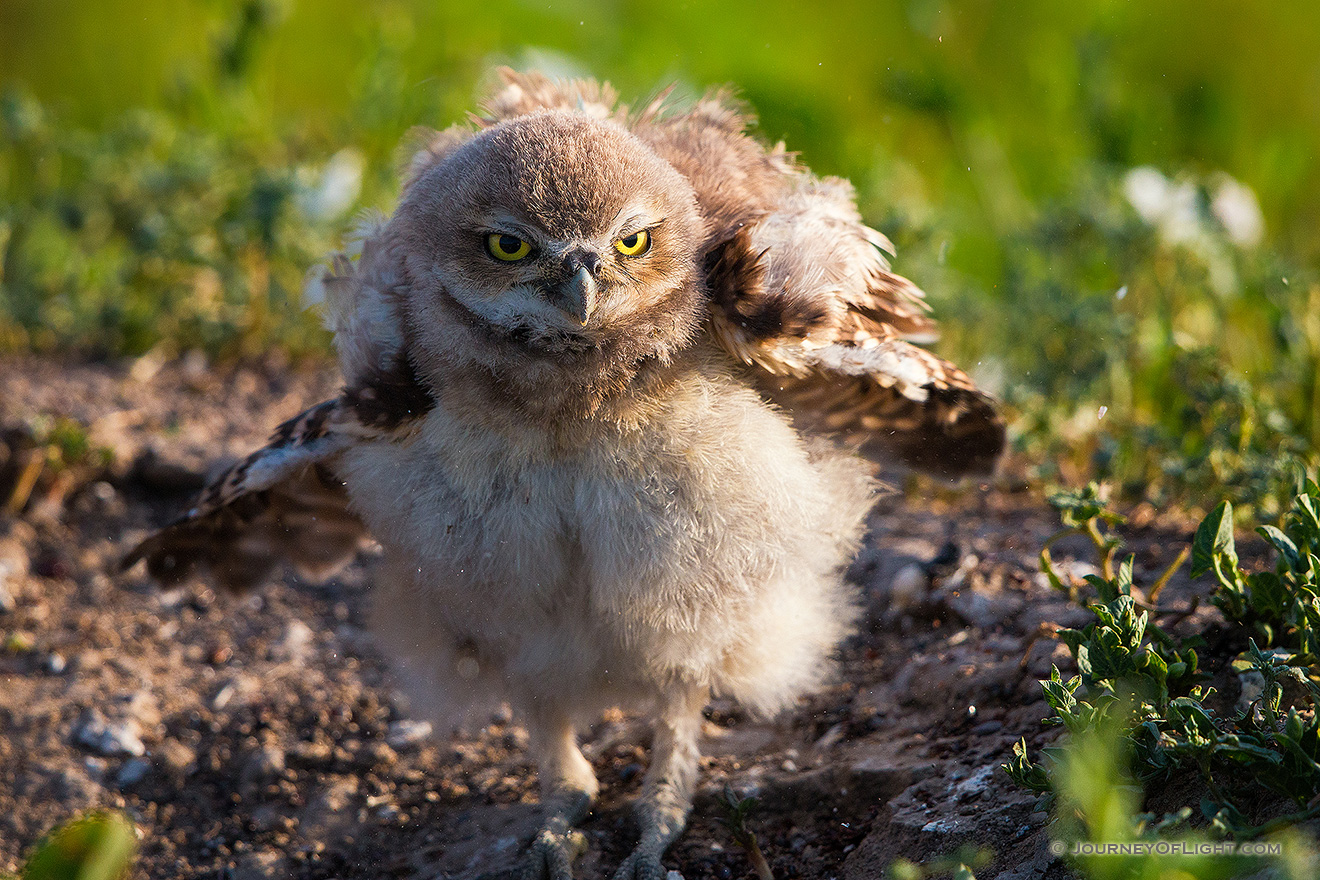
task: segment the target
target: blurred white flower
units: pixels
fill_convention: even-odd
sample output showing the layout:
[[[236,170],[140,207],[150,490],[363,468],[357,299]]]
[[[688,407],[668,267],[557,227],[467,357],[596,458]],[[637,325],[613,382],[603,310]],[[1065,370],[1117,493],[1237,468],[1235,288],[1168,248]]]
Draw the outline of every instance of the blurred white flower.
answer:
[[[1169,200],[1169,191],[1172,186],[1165,176],[1156,169],[1146,166],[1141,166],[1130,170],[1124,177],[1124,192],[1129,202],[1145,222],[1151,225],[1157,224]]]
[[[1264,236],[1264,220],[1257,198],[1251,188],[1224,174],[1219,177],[1210,206],[1212,214],[1223,226],[1228,236],[1237,246],[1246,248],[1258,245]]]
[[[1171,244],[1185,244],[1194,239],[1201,230],[1197,208],[1197,190],[1191,182],[1174,183],[1157,170],[1143,165],[1128,172],[1124,180],[1124,192],[1130,203],[1145,222],[1156,227],[1164,240]]]
[[[354,148],[345,148],[334,154],[310,184],[297,193],[297,202],[304,215],[313,220],[326,221],[337,219],[346,213],[356,201],[361,191],[365,162],[364,157]]]

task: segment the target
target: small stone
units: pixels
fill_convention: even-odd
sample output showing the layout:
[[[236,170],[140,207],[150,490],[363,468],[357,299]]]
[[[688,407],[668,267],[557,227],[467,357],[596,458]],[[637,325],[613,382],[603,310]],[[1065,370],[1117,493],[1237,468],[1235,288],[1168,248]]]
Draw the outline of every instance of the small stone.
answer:
[[[0,615],[12,613],[16,609],[17,605],[16,599],[6,583],[7,577],[4,566],[7,564],[2,560],[0,560]]]
[[[846,734],[846,723],[840,722],[827,730],[813,745],[813,749],[819,751],[824,751],[829,749],[843,740]]]
[[[1013,617],[1019,609],[1019,604],[1013,601],[989,597],[964,586],[962,589],[946,591],[944,600],[947,607],[967,623],[981,630],[991,630]]]
[[[388,745],[395,750],[402,751],[416,746],[429,737],[433,729],[430,722],[407,719],[402,719],[390,723],[387,731],[385,740]]]
[[[238,684],[231,680],[222,685],[211,700],[211,706],[214,711],[222,711],[231,701],[238,692]]]
[[[272,659],[281,662],[288,662],[299,664],[305,663],[311,652],[314,639],[314,634],[311,628],[305,623],[299,620],[293,620],[288,623],[283,637],[279,644],[271,649]]]
[[[134,785],[143,780],[152,769],[152,764],[144,758],[133,758],[123,764],[115,778],[116,784],[121,788],[126,788]]]
[[[59,675],[63,673],[67,667],[67,662],[63,656],[56,652],[52,652],[46,659],[45,665],[48,672],[54,675]]]
[[[1253,711],[1254,705],[1263,695],[1265,688],[1265,679],[1259,671],[1253,668],[1238,673],[1240,692],[1235,708],[1236,712],[1244,715]]]
[[[75,735],[76,742],[102,755],[110,757],[119,756],[142,757],[147,750],[140,737],[137,722],[132,719],[110,722],[97,709],[92,709],[85,713]]]
[[[915,564],[909,564],[895,574],[890,586],[887,613],[892,616],[899,615],[924,601],[930,589],[930,578],[922,566]]]

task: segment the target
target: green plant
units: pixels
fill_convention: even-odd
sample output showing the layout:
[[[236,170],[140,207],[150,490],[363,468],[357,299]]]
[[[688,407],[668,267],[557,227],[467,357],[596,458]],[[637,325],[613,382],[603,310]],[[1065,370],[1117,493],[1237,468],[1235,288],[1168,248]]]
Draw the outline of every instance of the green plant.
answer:
[[[1243,573],[1233,542],[1231,507],[1221,504],[1200,525],[1192,549],[1194,574],[1214,573],[1217,587],[1213,600],[1234,628],[1263,637],[1263,650],[1252,637],[1232,668],[1240,674],[1260,677],[1260,692],[1245,711],[1226,717],[1216,710],[1197,649],[1205,647],[1201,638],[1176,639],[1153,622],[1134,596],[1130,557],[1110,576],[1086,578],[1099,600],[1088,605],[1096,620],[1082,629],[1064,629],[1058,634],[1075,658],[1080,674],[1065,681],[1056,667],[1041,685],[1053,715],[1046,722],[1061,725],[1067,733],[1062,745],[1046,749],[1041,763],[1031,761],[1023,740],[1003,768],[1013,780],[1062,809],[1064,838],[1111,841],[1163,837],[1192,817],[1190,805],[1157,815],[1135,815],[1142,787],[1172,779],[1176,771],[1195,769],[1205,793],[1198,806],[1210,834],[1242,840],[1271,834],[1320,814],[1320,724],[1315,710],[1320,700],[1314,649],[1317,627],[1316,577],[1320,575],[1320,488],[1307,479],[1299,489],[1283,530],[1264,525],[1259,531],[1280,553],[1274,572]],[[1069,529],[1090,535],[1104,564],[1118,546],[1100,525],[1115,522],[1092,486],[1086,491],[1054,499]],[[1263,792],[1292,805],[1290,813],[1269,812],[1267,820],[1254,819]],[[1223,876],[1239,862],[1210,860],[1196,869],[1195,876]],[[1142,873],[1111,873],[1113,862],[1084,862],[1095,876],[1156,876]],[[1292,682],[1300,703],[1284,707],[1285,684]],[[1041,560],[1053,583],[1061,583],[1046,553]]]
[[[774,880],[774,876],[760,848],[755,834],[747,825],[747,819],[758,803],[755,797],[739,797],[727,783],[722,792],[722,804],[726,814],[720,821],[727,826],[735,842],[746,852],[759,880]]]
[[[1290,662],[1296,667],[1316,666],[1320,659],[1320,489],[1308,478],[1296,498],[1282,529],[1262,524],[1257,531],[1278,553],[1274,571],[1247,573],[1240,569],[1232,531],[1233,509],[1227,501],[1217,506],[1198,528],[1193,547],[1193,576],[1213,573],[1217,588],[1212,600],[1228,618],[1253,630],[1267,647],[1283,647],[1293,652]]]
[[[0,511],[13,515],[21,512],[34,497],[57,505],[87,474],[105,470],[114,460],[113,450],[92,444],[88,427],[73,419],[43,414],[29,419],[27,423],[9,428],[0,437]]]
[[[133,823],[119,812],[99,811],[80,816],[65,823],[50,832],[34,847],[20,871],[17,880],[118,880],[128,875],[138,843]]]

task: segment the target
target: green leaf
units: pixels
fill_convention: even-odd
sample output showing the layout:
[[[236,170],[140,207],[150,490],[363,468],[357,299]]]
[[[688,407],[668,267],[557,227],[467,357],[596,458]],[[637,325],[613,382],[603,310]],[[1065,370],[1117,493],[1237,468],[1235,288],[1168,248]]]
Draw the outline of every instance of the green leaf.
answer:
[[[1043,793],[1050,790],[1050,784],[1046,772],[1042,766],[1031,762],[1028,758],[1025,737],[1013,745],[1013,758],[1008,762],[1000,765],[1001,769],[1018,785],[1029,789],[1037,793]]]
[[[1232,505],[1224,500],[1204,519],[1198,528],[1193,543],[1191,576],[1197,577],[1214,570],[1219,577],[1221,584],[1228,585],[1225,581],[1223,570],[1236,571],[1238,564],[1232,528]]]
[[[1302,571],[1302,557],[1296,544],[1283,532],[1274,526],[1262,525],[1257,528],[1257,532],[1279,551],[1290,570],[1295,572]]]
[[[20,874],[22,880],[118,880],[127,874],[136,848],[136,838],[133,824],[124,815],[114,812],[97,812],[75,819],[57,828],[39,843]]]
[[[1247,577],[1249,607],[1256,616],[1270,623],[1282,622],[1285,618],[1285,611],[1291,603],[1288,589],[1281,578],[1273,572],[1256,572]]]

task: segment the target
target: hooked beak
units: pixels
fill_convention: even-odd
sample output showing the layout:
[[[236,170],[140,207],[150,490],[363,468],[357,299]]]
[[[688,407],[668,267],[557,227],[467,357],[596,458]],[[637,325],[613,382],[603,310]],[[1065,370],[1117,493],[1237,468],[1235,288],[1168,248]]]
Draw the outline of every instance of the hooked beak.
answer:
[[[597,291],[596,279],[584,265],[560,287],[560,308],[572,315],[579,325],[585,326],[596,307]]]
[[[580,326],[585,326],[597,307],[598,287],[593,271],[599,260],[584,259],[576,254],[566,259],[566,268],[573,272],[561,284],[558,290],[559,298],[559,307],[574,318]]]

